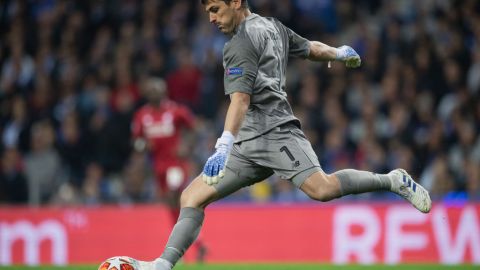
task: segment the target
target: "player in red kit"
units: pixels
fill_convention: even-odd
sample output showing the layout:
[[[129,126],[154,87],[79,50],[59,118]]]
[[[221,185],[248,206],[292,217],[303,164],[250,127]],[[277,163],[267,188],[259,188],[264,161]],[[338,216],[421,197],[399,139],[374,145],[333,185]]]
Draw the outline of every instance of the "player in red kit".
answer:
[[[187,107],[176,103],[167,98],[167,89],[164,80],[157,78],[148,78],[145,84],[145,92],[148,103],[141,107],[135,114],[132,126],[135,150],[140,152],[147,151],[150,153],[156,178],[158,189],[158,197],[169,205],[172,215],[172,222],[175,222],[178,217],[179,209],[178,203],[181,192],[187,183],[189,162],[185,156],[191,140],[191,135],[194,125],[194,119],[192,114]]]

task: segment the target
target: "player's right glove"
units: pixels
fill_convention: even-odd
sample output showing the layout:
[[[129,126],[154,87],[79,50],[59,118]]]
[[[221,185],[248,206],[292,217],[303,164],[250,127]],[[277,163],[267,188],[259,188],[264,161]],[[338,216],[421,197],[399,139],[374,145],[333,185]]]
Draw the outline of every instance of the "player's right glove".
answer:
[[[361,64],[361,59],[357,52],[352,48],[349,46],[345,46],[345,45],[338,48],[337,49],[336,56],[336,60],[340,61],[345,62],[346,67],[351,68],[355,68],[360,66]]]
[[[216,151],[207,161],[204,167],[202,175],[203,181],[209,185],[217,184],[223,177],[225,173],[225,167],[227,163],[229,154],[233,144],[234,140],[234,136],[228,131],[224,131],[221,137],[217,141],[216,146],[215,144]]]

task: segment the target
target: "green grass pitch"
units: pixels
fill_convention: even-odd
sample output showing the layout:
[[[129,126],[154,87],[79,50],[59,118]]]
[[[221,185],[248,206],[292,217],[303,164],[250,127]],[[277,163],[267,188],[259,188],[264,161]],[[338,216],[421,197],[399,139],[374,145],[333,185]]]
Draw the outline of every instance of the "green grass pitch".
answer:
[[[191,264],[179,265],[173,270],[378,270],[382,269],[391,270],[441,270],[445,269],[452,270],[462,270],[479,269],[479,266],[467,265],[457,265],[453,266],[433,265],[423,264],[413,265],[415,264],[389,266],[381,265],[362,266],[356,265],[349,265],[335,266],[323,264],[205,264],[203,265]],[[73,265],[75,266],[61,267],[53,267],[49,266],[35,267],[20,266],[4,267],[0,267],[3,270],[32,270],[30,269],[40,270],[96,270],[98,266],[93,265],[85,266]]]

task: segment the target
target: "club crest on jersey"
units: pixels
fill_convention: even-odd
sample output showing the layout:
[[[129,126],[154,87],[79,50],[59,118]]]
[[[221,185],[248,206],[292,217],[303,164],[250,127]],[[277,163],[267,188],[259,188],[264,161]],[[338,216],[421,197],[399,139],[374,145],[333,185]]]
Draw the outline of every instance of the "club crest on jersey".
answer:
[[[243,75],[243,68],[239,67],[234,67],[232,68],[227,68],[226,73],[226,75],[234,75],[239,76]]]

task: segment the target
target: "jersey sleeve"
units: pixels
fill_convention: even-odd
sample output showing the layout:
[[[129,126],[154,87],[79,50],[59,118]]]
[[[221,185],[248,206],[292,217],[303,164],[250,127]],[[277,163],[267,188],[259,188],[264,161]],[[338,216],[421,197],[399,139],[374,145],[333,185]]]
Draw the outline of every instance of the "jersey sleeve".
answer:
[[[137,111],[139,112],[135,113],[131,126],[132,138],[135,138],[133,139],[144,137],[144,133],[143,129],[142,120],[141,122],[142,115],[141,111]]]
[[[246,36],[242,37],[238,37],[230,41],[230,43],[225,47],[224,56],[224,68],[225,66],[224,80],[225,94],[228,95],[237,92],[252,94],[258,70],[258,64],[259,56],[251,40]]]
[[[286,32],[289,44],[289,56],[297,57],[306,58],[309,56],[310,52],[310,44],[309,40],[306,39],[299,35],[289,28],[281,24],[281,25],[284,29]]]

